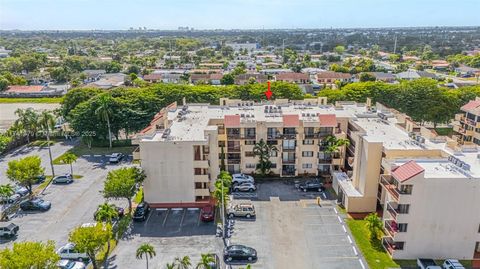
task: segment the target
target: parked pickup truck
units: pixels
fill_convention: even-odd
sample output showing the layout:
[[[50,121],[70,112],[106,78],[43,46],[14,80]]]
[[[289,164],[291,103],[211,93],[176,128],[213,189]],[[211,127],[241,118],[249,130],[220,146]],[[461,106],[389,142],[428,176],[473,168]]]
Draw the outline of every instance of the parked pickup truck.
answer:
[[[417,264],[420,269],[442,269],[442,267],[436,264],[434,260],[432,259],[418,258],[417,260]]]
[[[19,231],[19,226],[13,223],[9,223],[11,224],[8,224],[0,226],[0,237],[11,238],[17,235],[18,229]]]

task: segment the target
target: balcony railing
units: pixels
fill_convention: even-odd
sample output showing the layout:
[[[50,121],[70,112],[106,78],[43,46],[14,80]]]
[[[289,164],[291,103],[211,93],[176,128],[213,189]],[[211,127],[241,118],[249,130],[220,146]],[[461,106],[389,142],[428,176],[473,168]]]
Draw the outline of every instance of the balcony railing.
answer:
[[[240,152],[241,150],[241,148],[239,147],[227,147],[227,151],[230,152]]]
[[[240,134],[227,134],[227,139],[239,139],[241,138]]]
[[[267,139],[277,139],[281,138],[281,133],[277,132],[279,133],[267,133]]]
[[[332,162],[332,158],[322,158],[324,159],[319,159],[319,163],[321,164],[330,163]]]
[[[296,134],[284,134],[280,136],[284,139],[294,139],[296,138]]]
[[[295,159],[282,159],[282,162],[285,164],[294,164],[295,163]]]
[[[394,183],[394,180],[392,176],[390,175],[381,175],[381,185],[398,201],[400,193],[397,187]]]
[[[230,164],[240,164],[241,162],[241,160],[239,159],[227,159],[227,163]]]
[[[387,210],[390,214],[392,217],[396,219],[397,215],[399,214],[396,208],[395,208],[389,203],[387,203]]]
[[[384,226],[387,233],[392,237],[394,237],[397,232],[398,232],[398,228],[397,223],[393,220],[387,220],[384,222]]]
[[[382,240],[382,245],[389,254],[392,255],[395,250],[395,246],[391,237],[383,237]]]
[[[289,152],[294,151],[296,150],[296,147],[282,147],[282,150],[285,151],[291,151]]]

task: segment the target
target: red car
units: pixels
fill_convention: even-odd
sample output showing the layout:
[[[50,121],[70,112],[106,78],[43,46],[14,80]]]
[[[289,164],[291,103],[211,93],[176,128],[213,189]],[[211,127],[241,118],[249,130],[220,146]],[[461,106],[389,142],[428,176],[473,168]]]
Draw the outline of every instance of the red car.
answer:
[[[214,219],[214,206],[210,205],[206,205],[208,206],[203,207],[200,212],[200,217],[202,221],[206,222],[213,221]]]

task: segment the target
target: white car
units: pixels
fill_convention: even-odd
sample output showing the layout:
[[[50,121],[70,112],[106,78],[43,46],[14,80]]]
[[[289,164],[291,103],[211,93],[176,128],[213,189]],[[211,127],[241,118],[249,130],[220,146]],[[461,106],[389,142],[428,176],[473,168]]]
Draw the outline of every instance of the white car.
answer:
[[[124,154],[122,153],[112,153],[109,159],[109,162],[112,163],[118,163],[124,158]]]
[[[236,184],[233,188],[234,191],[248,192],[252,192],[256,190],[256,187],[254,183],[248,182],[244,182],[244,183],[237,185]]]
[[[78,252],[75,248],[75,244],[71,243],[67,243],[66,245],[62,247],[57,250],[57,254],[59,255],[61,259],[78,260],[89,260],[89,258],[87,254]]]
[[[63,259],[57,263],[57,266],[61,269],[85,269],[86,267],[84,263],[79,261],[75,261]]]
[[[458,260],[452,259],[448,259],[444,261],[443,266],[444,269],[465,269],[465,268]]]
[[[252,176],[246,175],[242,173],[237,173],[239,174],[233,174],[232,177],[232,184],[235,185],[245,183],[254,183],[254,179]]]

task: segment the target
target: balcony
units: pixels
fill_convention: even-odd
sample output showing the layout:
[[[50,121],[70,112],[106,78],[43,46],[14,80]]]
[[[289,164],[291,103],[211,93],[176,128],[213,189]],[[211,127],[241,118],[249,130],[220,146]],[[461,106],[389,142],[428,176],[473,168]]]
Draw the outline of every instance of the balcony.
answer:
[[[278,133],[267,133],[267,140],[280,139],[282,137],[281,133],[277,132]]]
[[[304,136],[305,139],[311,139],[319,137],[316,135],[318,134],[312,133],[305,133]]]
[[[227,147],[227,152],[231,153],[236,152],[241,152],[241,147]]]
[[[398,206],[393,207],[392,203],[388,202],[387,203],[387,210],[394,219],[396,219],[397,215],[399,214],[398,210]]]
[[[209,161],[207,160],[194,160],[193,164],[194,168],[209,168]]]
[[[400,193],[398,189],[396,184],[393,184],[397,181],[390,175],[381,175],[381,179],[380,183],[394,198],[398,201]]]
[[[241,139],[241,135],[239,134],[227,134],[227,139],[231,140],[234,139]]]
[[[342,159],[340,158],[333,158],[332,161],[332,165],[342,165]]]
[[[194,175],[194,182],[197,183],[206,183],[210,182],[209,177],[209,175]]]
[[[296,147],[282,147],[282,151],[287,152],[292,152],[296,151]]]
[[[318,163],[321,164],[330,164],[332,162],[332,158],[322,158],[321,160],[320,158]]]
[[[207,189],[196,189],[194,190],[195,196],[210,196],[210,191],[207,187]]]
[[[393,240],[391,237],[383,237],[382,240],[382,245],[389,254],[392,255],[396,248]]]
[[[398,227],[397,223],[393,220],[385,220],[384,225],[386,232],[393,238],[398,231]]]
[[[296,160],[294,159],[282,159],[282,163],[287,164],[295,164]]]
[[[463,121],[465,117],[465,114],[461,113],[457,114],[455,114],[455,121]]]
[[[296,139],[296,134],[285,134],[281,135],[282,138],[285,139]]]
[[[241,162],[241,160],[239,159],[227,159],[227,163],[230,164],[240,164]]]

